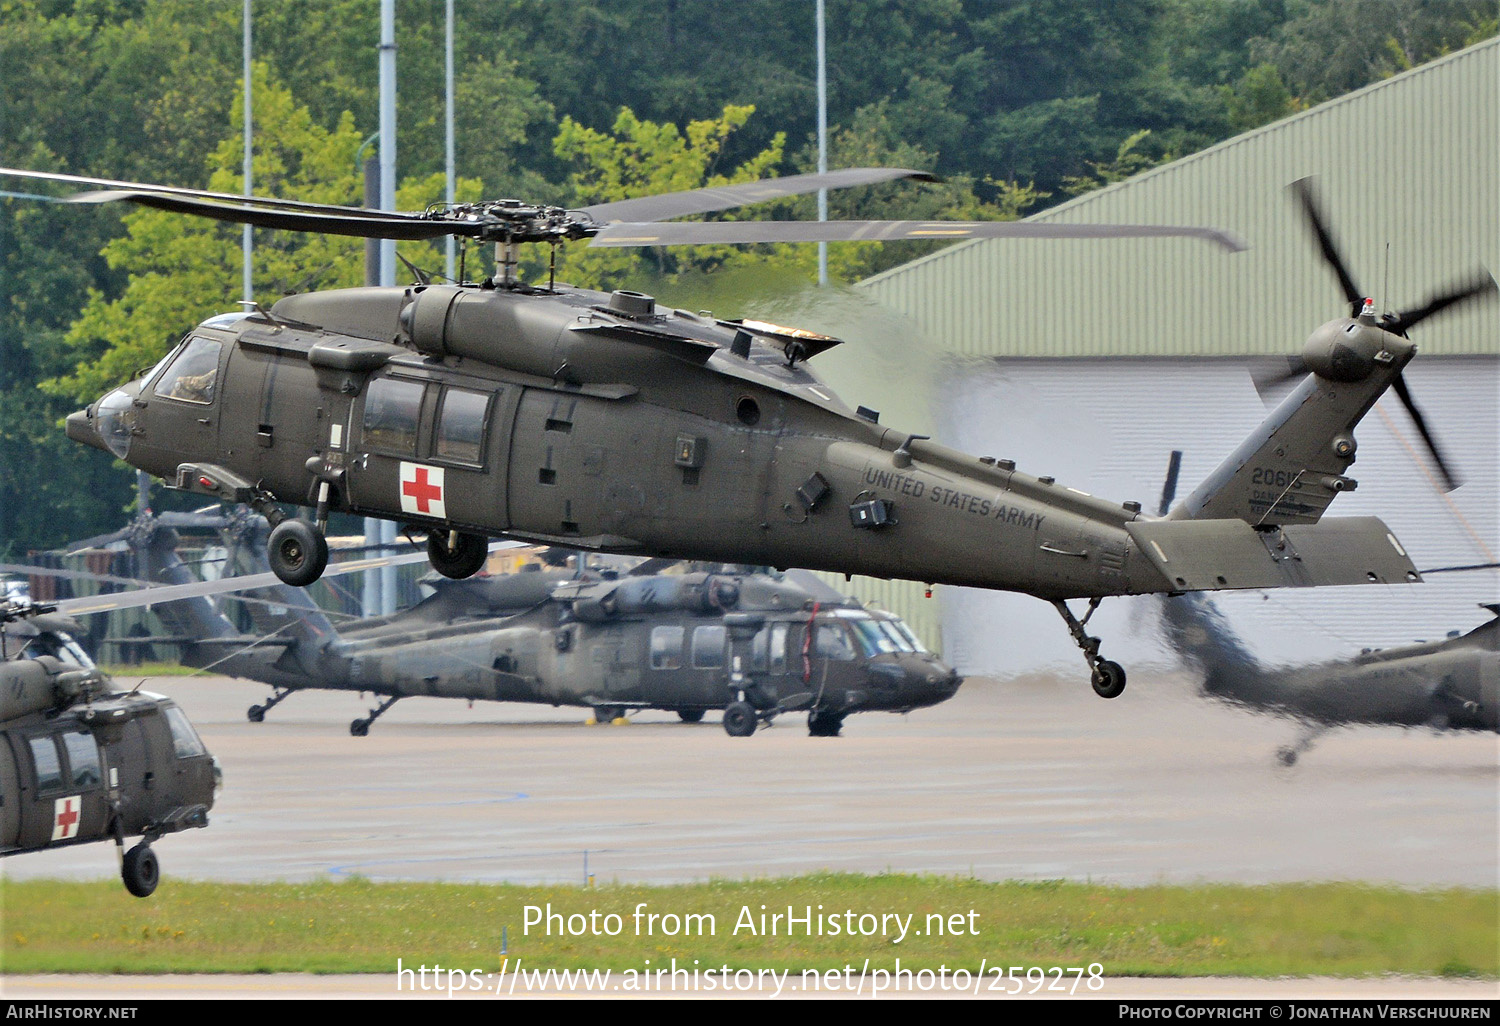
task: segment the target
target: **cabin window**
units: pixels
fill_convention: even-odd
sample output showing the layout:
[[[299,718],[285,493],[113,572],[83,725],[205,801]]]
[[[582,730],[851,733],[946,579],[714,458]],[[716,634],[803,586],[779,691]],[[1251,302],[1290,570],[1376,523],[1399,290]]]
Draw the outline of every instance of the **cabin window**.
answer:
[[[36,772],[37,785],[40,792],[61,790],[63,786],[63,779],[61,763],[53,736],[48,736],[30,738],[29,743]]]
[[[418,382],[389,378],[380,378],[371,382],[366,393],[363,424],[365,444],[370,448],[397,455],[415,456],[419,420],[425,385]]]
[[[99,786],[102,782],[102,768],[98,746],[92,735],[85,731],[78,731],[61,735],[67,754],[72,788],[81,790]]]
[[[205,748],[184,712],[176,706],[168,705],[163,710],[173,740],[175,753],[178,758],[189,758],[206,754]]]
[[[769,654],[770,671],[774,673],[783,674],[787,671],[787,648],[788,624],[784,623],[772,624],[770,635]]]
[[[155,389],[155,395],[176,400],[201,404],[212,403],[222,345],[219,341],[195,336],[186,346],[162,375]]]
[[[438,422],[435,454],[437,458],[473,464],[482,463],[483,443],[490,396],[484,393],[449,387],[444,393]]]
[[[817,624],[814,639],[814,649],[817,655],[830,659],[845,661],[854,659],[855,651],[847,633],[841,625],[836,623]]]
[[[726,628],[722,626],[700,626],[695,628],[693,636],[693,667],[698,668],[721,668],[724,664],[724,654],[726,638]]]
[[[651,664],[653,669],[663,670],[680,668],[682,664],[682,652],[684,636],[684,628],[677,626],[660,626],[653,628],[651,635]]]

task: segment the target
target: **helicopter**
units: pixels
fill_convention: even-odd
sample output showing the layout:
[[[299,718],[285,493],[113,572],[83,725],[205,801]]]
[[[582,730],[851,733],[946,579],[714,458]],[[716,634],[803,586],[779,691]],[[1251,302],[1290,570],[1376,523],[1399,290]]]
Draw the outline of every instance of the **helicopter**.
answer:
[[[753,320],[728,320],[658,305],[650,295],[518,282],[516,250],[523,243],[653,246],[692,243],[914,238],[1184,236],[1242,248],[1226,233],[1191,227],[980,222],[662,222],[799,192],[921,176],[903,169],[853,169],[621,201],[573,210],[500,201],[401,214],[0,168],[0,173],[105,188],[68,197],[74,202],[122,201],[250,225],[400,240],[452,236],[496,244],[499,270],[481,282],[331,290],[285,297],[270,308],[212,317],[194,329],[153,369],[66,418],[68,437],[105,450],[177,488],[251,506],[272,522],[267,555],[274,574],[292,586],[314,582],[327,564],[326,521],[331,509],[394,520],[425,533],[432,568],[456,580],[478,571],[489,536],[652,557],[791,567],[1023,592],[1053,603],[1089,666],[1094,692],[1109,699],[1123,693],[1127,676],[1085,629],[1103,597],[1131,594],[1421,580],[1406,551],[1378,517],[1321,518],[1334,497],[1357,484],[1345,473],[1355,457],[1354,427],[1389,386],[1421,422],[1400,373],[1416,352],[1405,333],[1433,313],[1496,290],[1487,274],[1408,311],[1378,317],[1345,271],[1308,186],[1298,191],[1307,217],[1352,306],[1349,315],[1322,324],[1306,342],[1297,369],[1305,380],[1186,501],[1162,518],[1018,470],[1013,459],[971,456],[880,424],[877,411],[848,408],[807,366],[841,339]],[[280,502],[312,507],[313,519],[287,515]],[[1082,618],[1067,602],[1087,600]]]
[[[1289,767],[1330,728],[1353,725],[1389,725],[1447,730],[1500,731],[1500,603],[1480,604],[1493,618],[1464,634],[1454,631],[1447,639],[1365,651],[1353,658],[1284,668],[1264,668],[1235,635],[1213,603],[1202,594],[1163,598],[1163,626],[1170,645],[1201,674],[1203,694],[1241,707],[1293,717],[1303,724],[1297,740],[1276,750],[1279,763]]]
[[[1480,603],[1494,618],[1467,633],[1452,631],[1445,640],[1381,649],[1367,649],[1351,659],[1275,669],[1264,667],[1232,629],[1220,610],[1203,594],[1160,596],[1161,627],[1168,645],[1200,675],[1203,695],[1245,708],[1293,717],[1303,724],[1295,743],[1278,748],[1277,761],[1288,767],[1324,733],[1335,727],[1350,725],[1428,726],[1437,729],[1500,731],[1500,603]],[[1174,496],[1183,453],[1175,449],[1170,456],[1159,509],[1164,515]],[[1424,574],[1496,569],[1492,564],[1425,569]]]
[[[811,736],[837,736],[849,713],[876,710],[903,712],[940,702],[955,695],[961,678],[931,654],[898,616],[865,607],[803,571],[781,576],[748,567],[679,567],[652,560],[626,572],[607,566],[586,567],[576,553],[574,570],[562,569],[568,553],[550,549],[515,573],[455,580],[431,573],[422,581],[433,593],[395,616],[365,617],[337,627],[304,590],[278,583],[243,593],[256,634],[246,637],[202,595],[152,604],[169,635],[129,639],[134,644],[165,642],[181,645],[185,664],[269,683],[274,694],[246,712],[253,723],[294,692],[310,689],[344,690],[386,696],[385,702],[350,724],[351,735],[365,736],[376,719],[402,697],[423,696],[586,706],[600,724],[619,721],[632,708],[673,710],[686,723],[700,722],[707,711],[720,711],[730,736],[748,736],[781,713],[806,709]],[[140,556],[151,583],[186,586],[195,580],[178,554],[177,524],[215,526],[228,544],[226,563],[264,579],[266,521],[242,508],[226,517],[208,514],[145,516],[103,540],[125,539]],[[216,581],[214,591],[237,589],[241,576]]]
[[[48,605],[0,602],[0,768],[0,856],[113,839],[121,853],[121,876],[128,892],[145,898],[155,891],[161,872],[152,844],[164,834],[206,826],[222,777],[217,759],[209,753],[182,709],[168,697],[137,690],[118,690],[73,639],[77,624]],[[143,840],[125,851],[125,838],[139,835]]]

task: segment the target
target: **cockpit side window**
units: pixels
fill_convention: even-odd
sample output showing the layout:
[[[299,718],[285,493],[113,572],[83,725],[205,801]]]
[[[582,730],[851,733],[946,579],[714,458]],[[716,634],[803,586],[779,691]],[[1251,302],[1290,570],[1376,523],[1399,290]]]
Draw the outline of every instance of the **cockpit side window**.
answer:
[[[81,790],[99,786],[102,782],[102,767],[98,745],[93,736],[84,730],[62,734],[63,743],[67,753],[72,788]]]
[[[213,400],[222,345],[219,341],[202,337],[195,337],[186,346],[162,375],[155,388],[155,395],[176,400],[209,405]]]
[[[851,660],[855,658],[855,651],[847,633],[839,623],[824,623],[817,625],[814,640],[814,649],[817,655],[836,660]]]
[[[175,753],[178,758],[189,758],[206,754],[206,750],[187,717],[181,709],[173,705],[166,705],[163,710],[173,739]]]
[[[445,390],[439,416],[434,454],[437,458],[471,464],[481,464],[483,456],[483,442],[490,398],[487,394],[451,387]]]

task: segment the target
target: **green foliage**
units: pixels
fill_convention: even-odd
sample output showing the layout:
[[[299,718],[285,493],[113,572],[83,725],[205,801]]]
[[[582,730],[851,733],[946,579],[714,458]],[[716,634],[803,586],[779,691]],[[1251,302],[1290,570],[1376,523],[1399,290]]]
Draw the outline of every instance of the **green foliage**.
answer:
[[[771,178],[782,159],[784,139],[776,135],[771,146],[724,174],[715,173],[728,138],[748,121],[755,108],[729,105],[718,118],[692,121],[681,131],[674,125],[642,120],[626,107],[618,113],[610,133],[598,132],[565,117],[554,142],[556,153],[575,167],[568,180],[571,206],[581,206],[649,195]],[[668,274],[744,266],[769,259],[779,247],[744,247],[717,245],[644,250],[571,247],[559,253],[557,279],[608,291],[644,274]],[[534,278],[545,275],[533,256],[526,266]]]
[[[1150,130],[1141,130],[1128,138],[1120,145],[1113,160],[1106,162],[1088,162],[1093,174],[1082,176],[1070,176],[1064,179],[1064,191],[1069,195],[1074,196],[1122,181],[1161,162],[1136,152],[1135,147],[1150,134]]]
[[[110,267],[130,272],[122,295],[112,300],[96,289],[65,339],[81,359],[73,372],[44,383],[44,388],[85,403],[158,361],[185,332],[207,317],[231,308],[241,292],[243,257],[240,226],[186,217],[144,207],[124,216],[127,234],[111,241],[102,251]],[[321,203],[356,204],[362,198],[363,174],[355,160],[361,137],[347,111],[330,130],[318,124],[307,107],[298,104],[289,90],[271,78],[265,64],[254,65],[257,116],[266,127],[256,134],[252,168],[257,190],[263,194]],[[253,255],[256,301],[269,308],[282,294],[363,284],[364,240],[344,236],[274,231],[256,233]],[[208,161],[210,190],[235,193],[241,186],[242,160],[241,107],[231,106],[232,134],[217,145]],[[439,173],[405,181],[398,191],[397,206],[417,210],[443,197],[444,177]],[[420,267],[439,268],[443,258],[433,242],[404,245],[402,253]],[[481,185],[472,179],[461,182],[459,200],[477,199]]]
[[[904,183],[831,194],[831,217],[1009,217],[1244,130],[1498,33],[1494,0],[1147,0],[1107,4],[1082,0],[829,0],[827,13],[831,167],[891,163],[941,172],[942,185]],[[570,204],[812,168],[815,125],[814,5],[804,0],[681,3],[677,0],[513,0],[455,5],[456,152],[466,197]],[[102,456],[62,439],[58,421],[71,407],[156,357],[201,314],[230,309],[239,297],[239,228],[197,225],[179,215],[134,211],[115,204],[85,208],[0,199],[0,548],[47,547],[116,525],[131,488]],[[239,191],[239,119],[241,0],[0,0],[0,165]],[[368,0],[307,0],[253,5],[253,50],[276,74],[254,95],[258,192],[360,200],[351,152],[377,125],[379,8]],[[397,4],[399,163],[407,208],[440,198],[443,161],[444,4]],[[611,288],[634,277],[743,274],[761,281],[790,272],[811,278],[816,246],[631,253],[571,247],[561,254],[560,277]],[[257,231],[256,283],[266,303],[282,290],[358,282],[360,243]],[[832,275],[852,280],[932,249],[932,243],[831,246]],[[806,197],[717,216],[813,216]],[[402,252],[427,269],[442,266],[435,247],[403,245]],[[4,182],[13,191],[58,194],[53,186]],[[544,278],[546,253],[532,256],[526,275]]]

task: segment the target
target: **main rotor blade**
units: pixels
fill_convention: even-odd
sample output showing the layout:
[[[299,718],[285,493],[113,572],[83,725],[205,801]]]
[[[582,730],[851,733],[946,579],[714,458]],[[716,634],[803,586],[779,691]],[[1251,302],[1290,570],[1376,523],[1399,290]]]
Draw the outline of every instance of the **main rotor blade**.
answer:
[[[182,584],[143,588],[135,591],[69,599],[53,603],[58,611],[74,617],[200,597],[280,586],[284,583],[272,572]],[[428,560],[428,554],[424,551],[394,556],[346,561],[328,566],[320,579],[386,567],[395,567]],[[523,543],[511,541],[489,542],[489,551],[518,547]]]
[[[1393,389],[1407,410],[1424,440],[1445,482],[1445,491],[1452,491],[1463,482],[1450,470],[1433,435],[1430,431],[1424,417],[1416,405],[1404,380],[1404,374],[1398,374],[1392,384]]]
[[[1386,322],[1385,327],[1397,334],[1403,334],[1420,322],[1452,306],[1475,298],[1500,292],[1500,288],[1489,274],[1485,273],[1465,284],[1457,287],[1451,291],[1431,298],[1422,306],[1409,311],[1402,311]]]
[[[304,231],[379,239],[420,240],[456,235],[478,235],[480,225],[449,221],[441,222],[382,212],[363,213],[358,215],[312,213],[219,203],[155,191],[111,190],[77,194],[66,199],[72,203],[132,202],[149,207],[260,227]]]
[[[1302,178],[1293,183],[1291,187],[1299,198],[1310,227],[1317,239],[1324,257],[1336,273],[1346,298],[1351,305],[1351,317],[1359,315],[1365,297],[1351,278],[1329,230],[1326,225],[1326,220],[1318,204],[1312,188],[1312,178]]]
[[[621,247],[699,244],[743,244],[782,242],[933,240],[948,241],[970,238],[1060,238],[1186,237],[1205,239],[1233,252],[1243,250],[1247,245],[1235,235],[1215,229],[1185,226],[1080,224],[1045,222],[991,221],[971,222],[915,221],[720,221],[716,222],[618,223],[607,226],[591,241],[590,246]]]
[[[827,189],[841,189],[902,179],[938,181],[936,176],[924,171],[889,168],[850,168],[831,172],[806,174],[615,201],[579,208],[600,222],[628,222],[641,223],[721,210]]]
[[[39,172],[0,167],[0,177],[14,177],[132,191],[147,192],[313,212],[322,212],[354,217],[380,217],[401,216],[366,208],[226,193],[179,187],[96,178],[56,173]],[[42,197],[56,201],[66,201],[63,197]]]

